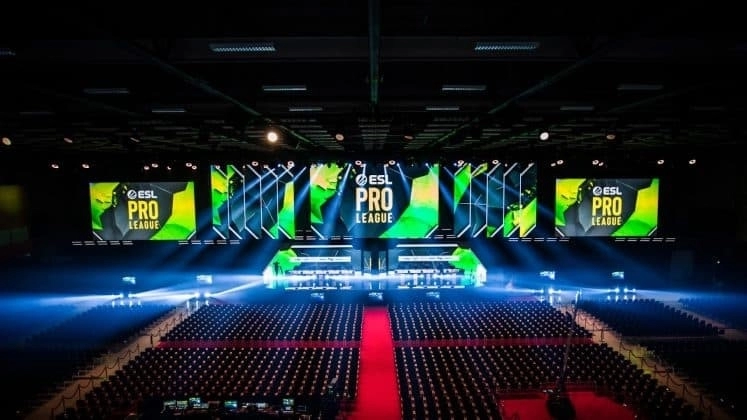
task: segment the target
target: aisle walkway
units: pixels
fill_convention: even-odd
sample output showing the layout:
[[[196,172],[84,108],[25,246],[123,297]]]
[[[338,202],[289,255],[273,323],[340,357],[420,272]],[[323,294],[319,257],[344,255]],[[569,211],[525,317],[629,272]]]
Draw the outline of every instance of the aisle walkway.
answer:
[[[706,414],[706,419],[721,420],[731,420],[732,416],[728,415],[704,393],[701,400],[701,394],[696,391],[697,387],[685,379],[672,372],[668,366],[650,361],[654,368],[650,367],[640,360],[647,357],[648,351],[645,347],[626,341],[609,326],[585,311],[579,309],[576,320],[578,325],[589,330],[593,333],[593,341],[599,343],[605,343],[656,379],[660,384],[670,388],[695,408],[708,407]],[[687,384],[689,392],[682,392],[682,384]]]
[[[83,399],[88,392],[103,381],[144,350],[158,345],[161,336],[167,332],[191,313],[180,307],[175,309],[167,316],[125,345],[123,350],[116,352],[111,352],[101,358],[98,364],[71,382],[62,390],[32,412],[27,416],[25,420],[47,420],[64,411],[65,407],[75,407],[77,399]]]
[[[400,399],[398,393],[394,355],[394,347],[388,311],[386,307],[365,307],[363,313],[361,349],[360,354],[360,368],[358,394],[353,412],[349,418],[360,419],[397,420],[401,418]]]
[[[598,396],[593,392],[570,392],[569,395],[576,413],[576,420],[597,420],[601,418],[608,420],[634,420],[637,415],[628,407],[618,404],[610,399]],[[503,401],[504,412],[506,415],[504,420],[518,419],[523,420],[552,420],[547,407],[547,400],[543,393],[532,399],[507,399]]]

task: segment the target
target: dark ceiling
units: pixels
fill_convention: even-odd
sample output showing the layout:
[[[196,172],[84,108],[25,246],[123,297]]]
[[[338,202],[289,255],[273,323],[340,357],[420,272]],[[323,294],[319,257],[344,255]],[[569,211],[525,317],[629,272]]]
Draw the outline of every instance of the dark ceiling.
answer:
[[[548,5],[525,2],[348,1],[269,2],[267,7],[251,1],[225,6],[199,3],[168,7],[114,7],[107,3],[87,9],[68,8],[68,4],[4,11],[0,39],[0,136],[11,139],[11,146],[0,146],[4,155],[78,154],[174,156],[181,153],[215,158],[279,154],[317,159],[341,156],[360,158],[496,158],[508,156],[546,157],[592,153],[629,158],[663,152],[685,154],[730,152],[744,137],[747,34],[741,31],[743,14],[722,6],[625,2],[597,3],[595,7],[554,2]],[[268,125],[281,130],[281,142],[271,146],[263,138]],[[266,91],[277,85],[296,88],[288,92]],[[240,51],[214,52],[214,48],[231,47]],[[538,140],[542,130],[551,133],[547,141]]]

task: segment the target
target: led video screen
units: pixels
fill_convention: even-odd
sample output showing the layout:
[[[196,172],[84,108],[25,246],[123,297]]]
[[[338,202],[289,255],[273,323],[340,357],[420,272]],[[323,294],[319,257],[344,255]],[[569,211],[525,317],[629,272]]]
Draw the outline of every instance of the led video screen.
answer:
[[[450,170],[453,178],[453,230],[456,237],[524,237],[529,235],[537,226],[537,168],[535,164],[505,163],[496,161],[476,165],[464,163]]]
[[[91,212],[91,224],[94,237],[100,240],[184,240],[192,237],[196,230],[196,215],[194,193],[194,182],[97,182],[89,184]]]
[[[306,171],[304,167],[297,168],[292,163],[273,165],[254,163],[243,165],[212,165],[210,177],[211,192],[212,222],[213,231],[220,237],[225,239],[294,238],[296,229],[295,184],[297,177]]]
[[[431,280],[436,279],[453,281],[457,284],[465,286],[484,284],[486,271],[483,264],[472,249],[462,247],[456,244],[400,244],[393,248],[388,250],[388,264],[389,274],[409,277],[413,276],[420,280],[426,280],[426,285]]]
[[[412,165],[323,163],[310,165],[309,175],[310,227],[321,240],[335,237],[366,238],[429,238],[439,226],[439,164]]]
[[[555,231],[558,236],[594,236],[639,237],[651,236],[657,231],[658,222],[659,178],[609,179],[566,178],[556,180],[555,197]]]

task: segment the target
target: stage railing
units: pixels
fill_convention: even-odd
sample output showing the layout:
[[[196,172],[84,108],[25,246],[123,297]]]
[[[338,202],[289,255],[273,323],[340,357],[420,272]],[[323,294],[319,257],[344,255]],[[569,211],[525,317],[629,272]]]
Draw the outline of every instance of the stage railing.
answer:
[[[126,350],[122,354],[117,356],[111,365],[105,364],[99,373],[94,374],[81,378],[76,378],[79,382],[71,396],[62,395],[57,405],[51,408],[50,419],[54,419],[58,409],[64,412],[67,408],[67,401],[78,401],[83,399],[83,390],[89,391],[95,386],[96,382],[106,380],[126,363],[130,361],[135,356],[141,352],[140,344],[136,343],[134,347]],[[87,381],[82,383],[79,381]]]
[[[63,414],[67,408],[67,403],[71,401],[74,403],[83,399],[84,395],[84,391],[89,392],[97,383],[108,379],[143,350],[147,348],[155,347],[157,338],[160,337],[173,328],[185,319],[185,312],[181,311],[177,314],[169,314],[165,318],[173,317],[165,323],[161,320],[161,324],[157,329],[136,335],[139,338],[149,337],[150,346],[142,346],[138,339],[134,344],[119,353],[110,365],[107,361],[113,358],[110,354],[102,356],[98,365],[104,364],[101,370],[97,373],[75,377],[78,382],[75,389],[70,396],[62,395],[58,403],[51,408],[50,419],[54,420],[59,411]],[[153,324],[159,324],[158,320]],[[94,365],[91,369],[95,369]]]
[[[673,369],[665,364],[649,358],[644,355],[639,355],[635,354],[635,349],[626,347],[622,340],[619,343],[619,349],[620,353],[625,354],[631,362],[639,364],[641,369],[648,368],[653,374],[662,378],[666,387],[676,392],[682,398],[687,400],[687,397],[695,398],[698,402],[697,408],[710,417],[708,418],[713,418],[713,404],[706,403],[704,393],[692,389],[686,383],[677,381],[672,375]]]

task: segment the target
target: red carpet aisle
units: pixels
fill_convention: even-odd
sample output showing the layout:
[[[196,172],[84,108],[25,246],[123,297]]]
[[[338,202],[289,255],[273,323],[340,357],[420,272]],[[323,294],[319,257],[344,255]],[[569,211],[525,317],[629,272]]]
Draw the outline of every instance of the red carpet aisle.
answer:
[[[631,420],[635,419],[635,414],[630,408],[622,406],[607,398],[597,396],[592,392],[571,392],[570,394],[576,413],[576,420]],[[507,420],[515,418],[514,415],[518,415],[518,419],[545,420],[551,420],[546,407],[546,401],[543,397],[534,399],[508,399],[503,402]]]
[[[388,312],[385,307],[366,307],[363,312],[358,395],[353,413],[349,418],[358,419],[399,420],[401,415],[394,357],[394,345]]]

